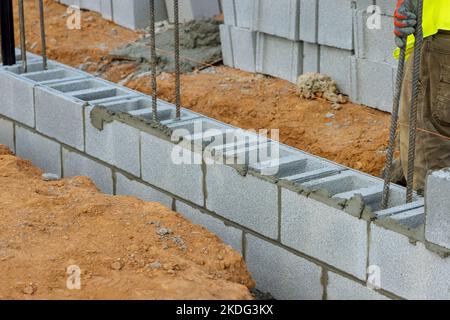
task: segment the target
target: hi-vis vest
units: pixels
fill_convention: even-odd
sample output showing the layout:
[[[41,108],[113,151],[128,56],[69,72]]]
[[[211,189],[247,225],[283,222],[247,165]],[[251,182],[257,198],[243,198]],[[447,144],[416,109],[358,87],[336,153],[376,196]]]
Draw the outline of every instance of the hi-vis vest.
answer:
[[[431,36],[435,34],[440,30],[450,30],[450,0],[423,0],[423,21],[422,25],[424,38]],[[414,36],[410,36],[408,39],[406,53],[408,57],[411,54],[414,48]],[[396,49],[394,56],[398,58],[400,50]]]

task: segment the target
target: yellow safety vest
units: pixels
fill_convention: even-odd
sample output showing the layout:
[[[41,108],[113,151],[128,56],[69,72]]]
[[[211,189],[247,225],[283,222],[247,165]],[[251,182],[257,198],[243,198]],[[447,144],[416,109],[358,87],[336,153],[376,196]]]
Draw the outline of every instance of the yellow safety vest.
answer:
[[[435,34],[440,30],[450,30],[450,0],[423,0],[423,21],[422,25],[424,38],[431,36]],[[415,44],[414,36],[410,36],[408,39],[406,51],[407,57],[411,54],[414,48],[414,42]],[[399,56],[400,50],[398,49],[394,51],[394,55],[397,59]]]

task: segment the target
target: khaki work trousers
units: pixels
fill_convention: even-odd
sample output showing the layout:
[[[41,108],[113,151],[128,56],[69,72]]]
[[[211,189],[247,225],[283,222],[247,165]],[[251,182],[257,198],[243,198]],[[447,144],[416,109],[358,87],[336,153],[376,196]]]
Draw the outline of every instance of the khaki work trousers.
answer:
[[[421,58],[417,126],[416,151],[414,188],[420,192],[424,190],[427,171],[450,167],[450,32],[441,30],[438,34],[424,39]],[[411,105],[411,100],[413,69],[413,55],[407,60],[401,96],[399,121],[400,125],[400,154],[402,166],[405,177],[407,176],[409,129],[409,112]]]

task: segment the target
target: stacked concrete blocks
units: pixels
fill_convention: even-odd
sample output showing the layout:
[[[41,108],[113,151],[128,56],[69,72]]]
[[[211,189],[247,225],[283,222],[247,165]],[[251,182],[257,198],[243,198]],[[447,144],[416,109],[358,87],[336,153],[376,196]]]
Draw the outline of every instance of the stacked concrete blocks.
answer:
[[[297,299],[321,299],[448,298],[448,284],[449,258],[443,258],[448,252],[448,224],[435,222],[445,220],[446,200],[433,198],[448,189],[447,171],[429,176],[426,211],[422,199],[418,196],[412,204],[404,205],[405,189],[398,186],[393,186],[388,210],[379,211],[383,181],[278,143],[243,131],[183,109],[181,120],[174,120],[175,106],[158,100],[158,114],[162,127],[151,126],[151,98],[94,78],[35,83],[33,108],[37,110],[38,126],[31,126],[0,112],[0,142],[14,147],[17,155],[30,160],[45,171],[64,176],[89,175],[102,191],[115,194],[134,195],[149,201],[156,201],[175,209],[189,219],[208,228],[242,253],[261,290],[271,292],[276,298]],[[79,148],[54,122],[73,121],[82,132],[83,147]],[[378,266],[381,270],[379,287],[374,291],[366,287],[367,272]],[[219,163],[210,160],[244,158],[244,163]],[[264,146],[274,151],[268,157],[260,150]],[[58,117],[45,119],[45,112],[53,111]],[[423,235],[425,212],[427,217],[425,239]],[[1,70],[0,78],[10,71]],[[236,138],[248,135],[249,139],[241,140]],[[47,100],[49,111],[42,106]],[[37,91],[44,95],[37,100]],[[256,149],[259,154],[251,156]]]
[[[84,9],[100,13],[106,20],[111,20],[120,25],[135,30],[147,28],[150,20],[150,0],[61,0],[60,3],[70,6],[75,6]],[[184,22],[196,19],[212,18],[216,15],[220,14],[219,0],[182,0],[180,3],[180,21]],[[157,22],[168,20],[173,23],[174,10],[173,7],[173,0],[155,0],[155,18]]]
[[[234,64],[232,59],[244,52],[253,53],[251,45],[247,42],[235,42],[227,35],[230,29],[240,28],[237,32],[255,33],[258,40],[256,55],[256,72],[283,78],[295,83],[298,75],[308,72],[317,72],[330,75],[336,82],[340,91],[356,102],[385,111],[391,112],[397,61],[392,57],[395,47],[393,34],[393,1],[351,0],[285,0],[281,1],[265,0],[251,0],[241,1],[223,0],[226,27],[221,28],[224,64],[241,69],[241,65]],[[253,71],[253,68],[243,68],[247,71]],[[297,55],[299,49],[304,52]]]

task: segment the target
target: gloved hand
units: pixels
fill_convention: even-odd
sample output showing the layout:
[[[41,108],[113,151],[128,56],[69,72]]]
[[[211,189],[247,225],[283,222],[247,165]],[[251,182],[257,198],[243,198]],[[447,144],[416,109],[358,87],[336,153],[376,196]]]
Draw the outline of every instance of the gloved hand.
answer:
[[[406,47],[406,40],[408,36],[415,33],[415,28],[417,24],[417,17],[416,13],[417,4],[417,0],[398,0],[396,8],[394,15],[394,29],[395,39],[396,45],[400,48]]]

